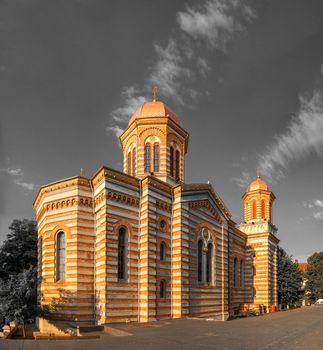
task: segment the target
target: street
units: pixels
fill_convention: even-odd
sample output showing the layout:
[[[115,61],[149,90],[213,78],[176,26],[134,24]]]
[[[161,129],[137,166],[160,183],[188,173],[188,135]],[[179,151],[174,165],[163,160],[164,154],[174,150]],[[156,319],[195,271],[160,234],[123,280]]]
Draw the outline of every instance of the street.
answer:
[[[221,322],[193,319],[164,320],[148,324],[113,325],[112,328],[117,330],[114,335],[110,334],[100,333],[100,339],[74,340],[0,340],[0,349],[11,350],[23,350],[80,349],[84,350],[101,349],[137,349],[146,350],[199,349],[282,349],[286,350],[291,349],[323,349],[323,307],[317,306],[312,306],[289,311],[270,314],[264,316],[244,318],[226,322]]]

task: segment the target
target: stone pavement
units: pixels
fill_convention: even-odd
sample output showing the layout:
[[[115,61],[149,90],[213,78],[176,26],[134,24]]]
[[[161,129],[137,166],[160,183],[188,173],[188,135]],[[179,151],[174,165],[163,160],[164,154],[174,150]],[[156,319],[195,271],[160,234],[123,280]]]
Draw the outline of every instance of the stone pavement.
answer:
[[[311,306],[299,309],[276,313],[258,317],[251,317],[225,322],[219,322],[196,319],[181,319],[160,321],[148,324],[136,324],[112,326],[112,334],[101,333],[100,339],[75,340],[0,340],[0,350],[46,350],[59,349],[70,350],[132,349],[148,350],[212,349],[267,350],[274,349],[289,350],[293,349],[316,350],[323,349],[323,307]]]

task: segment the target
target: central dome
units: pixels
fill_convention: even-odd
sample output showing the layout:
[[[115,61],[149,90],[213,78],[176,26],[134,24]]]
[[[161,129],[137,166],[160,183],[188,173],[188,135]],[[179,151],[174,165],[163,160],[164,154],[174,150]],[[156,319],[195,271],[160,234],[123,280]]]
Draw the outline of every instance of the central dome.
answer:
[[[167,105],[160,101],[154,101],[150,102],[144,102],[139,108],[133,115],[130,120],[128,124],[128,126],[138,119],[146,119],[162,117],[167,117],[169,118],[176,123],[180,125],[180,121],[178,117],[175,112],[170,109]]]
[[[259,177],[261,176],[259,176],[253,181],[252,181],[248,187],[247,192],[259,190],[262,190],[269,191],[269,188],[266,182]]]

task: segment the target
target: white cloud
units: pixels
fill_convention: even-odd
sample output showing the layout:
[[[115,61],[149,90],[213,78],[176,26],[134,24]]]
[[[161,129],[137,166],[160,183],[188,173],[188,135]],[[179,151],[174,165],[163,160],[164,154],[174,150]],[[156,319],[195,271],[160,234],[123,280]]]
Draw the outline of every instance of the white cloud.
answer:
[[[318,199],[316,199],[315,201],[314,199],[314,204],[318,207],[319,207],[323,208],[323,201]]]
[[[303,96],[300,97],[300,109],[297,116],[292,119],[285,132],[277,136],[265,153],[259,156],[258,167],[258,172],[272,182],[277,182],[283,176],[284,176],[290,162],[301,159],[310,154],[315,153],[322,158],[323,154],[323,95],[321,90],[315,90],[311,98],[307,98]]]
[[[207,59],[201,58],[203,57],[198,57],[197,60],[197,66],[201,75],[206,76],[207,72],[209,72],[211,70],[211,66],[209,64],[206,60]]]
[[[233,177],[231,180],[241,188],[247,189],[246,188],[252,180],[250,174],[247,172],[242,172],[242,173],[241,177]]]
[[[313,216],[316,220],[321,221],[323,220],[323,212],[316,212],[312,214],[314,215]]]
[[[244,21],[249,21],[255,17],[254,13],[250,7],[243,1],[239,0],[208,0],[201,4],[196,5],[192,7],[187,7],[186,10],[177,14],[177,20],[179,25],[182,30],[196,40],[199,39],[204,40],[210,47],[225,51],[227,42],[232,38],[234,32],[244,30]]]
[[[0,169],[0,172],[4,172],[6,173],[13,178],[13,182],[17,185],[31,191],[35,189],[35,185],[31,183],[26,183],[23,179],[24,174],[21,168],[15,168],[17,169],[11,168],[2,168],[4,169]]]
[[[157,57],[157,61],[153,67],[149,81],[150,85],[158,85],[162,95],[166,97],[171,97],[183,105],[181,90],[182,81],[192,76],[192,71],[183,65],[184,59],[177,42],[175,39],[170,39],[166,47],[163,47],[155,42],[154,46]]]
[[[142,104],[146,101],[145,97],[139,95],[138,91],[135,87],[131,86],[129,87],[125,87],[122,92],[123,106],[116,109],[111,112],[112,118],[115,122],[128,122],[130,117],[139,107]]]

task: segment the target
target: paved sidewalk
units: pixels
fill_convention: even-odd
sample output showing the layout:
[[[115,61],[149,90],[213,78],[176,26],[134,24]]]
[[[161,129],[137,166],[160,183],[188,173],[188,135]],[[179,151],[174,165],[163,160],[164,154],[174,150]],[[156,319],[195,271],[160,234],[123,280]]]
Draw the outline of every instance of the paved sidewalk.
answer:
[[[191,319],[167,320],[144,325],[128,325],[112,326],[120,331],[109,334],[101,333],[101,339],[79,340],[0,340],[0,350],[46,350],[59,349],[70,350],[115,349],[148,350],[213,349],[266,350],[274,349],[289,350],[293,349],[316,350],[323,349],[323,307],[312,306],[299,309],[256,317],[244,318],[226,322],[219,322]]]

